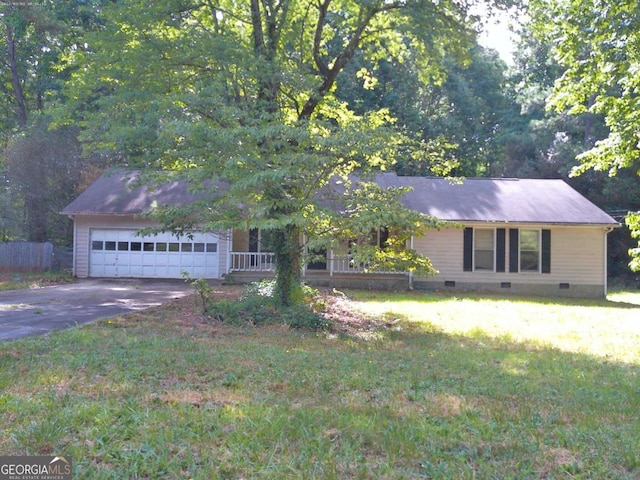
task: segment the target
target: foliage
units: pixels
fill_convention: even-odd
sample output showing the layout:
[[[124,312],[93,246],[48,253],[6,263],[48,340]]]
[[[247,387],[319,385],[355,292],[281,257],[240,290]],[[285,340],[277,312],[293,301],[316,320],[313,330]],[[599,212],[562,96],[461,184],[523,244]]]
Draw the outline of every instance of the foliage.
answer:
[[[59,213],[76,195],[79,187],[84,179],[86,162],[81,158],[80,146],[76,139],[77,132],[72,128],[67,127],[56,130],[49,130],[47,118],[39,117],[37,123],[26,131],[11,138],[4,152],[5,158],[5,182],[3,186],[4,192],[0,192],[0,199],[4,196],[11,199],[11,207],[0,212],[0,224],[12,226],[11,230],[17,235],[21,233],[26,240],[37,242],[51,241],[57,244],[70,243],[72,237],[71,220],[64,218],[59,218]]]
[[[608,131],[604,138],[597,141],[577,157],[581,164],[573,168],[573,174],[578,175],[589,170],[603,171],[614,177],[623,168],[637,169],[640,164],[639,134],[637,126],[640,122],[640,107],[637,93],[640,85],[640,51],[637,46],[640,41],[640,8],[637,1],[622,0],[613,4],[599,0],[580,1],[576,0],[537,0],[530,3],[535,34],[550,40],[557,60],[564,70],[556,82],[548,105],[557,111],[566,111],[572,114],[602,115]],[[632,249],[631,254],[639,253],[639,249]],[[638,261],[634,259],[631,264],[635,267]],[[632,217],[629,225],[635,225]]]
[[[629,250],[629,254],[632,259],[629,264],[632,271],[636,272],[640,272],[640,213],[636,212],[637,213],[629,213],[625,220],[627,227],[631,230],[633,238],[639,239],[639,245],[637,248],[633,248]]]
[[[303,284],[300,291],[304,297],[298,299],[293,305],[283,306],[277,301],[276,292],[277,286],[274,280],[266,280],[249,284],[245,289],[240,299],[215,301],[210,299],[206,311],[211,319],[234,325],[286,325],[292,328],[299,328],[311,330],[325,330],[329,326],[328,322],[317,309],[322,307],[322,303],[315,300],[318,294],[316,290]]]
[[[182,271],[182,276],[194,289],[199,296],[202,307],[202,315],[207,315],[208,311],[208,306],[207,302],[208,298],[214,290],[205,278],[198,278],[194,280],[190,278],[188,272]]]
[[[614,5],[598,0],[572,1],[532,1],[532,12],[536,21],[537,33],[551,39],[557,59],[565,69],[555,86],[554,92],[550,100],[550,106],[560,111],[567,110],[572,113],[582,113],[586,112],[603,115],[610,133],[581,157],[582,165],[576,168],[576,173],[589,169],[608,170],[614,175],[618,169],[633,166],[639,159],[637,124],[638,120],[638,100],[635,95],[640,77],[637,67],[640,56],[637,46],[639,38],[640,14],[637,2],[627,0],[619,1]]]
[[[0,94],[4,100],[0,104],[0,234],[0,240],[17,239],[51,240],[58,244],[70,244],[72,235],[69,220],[57,218],[59,210],[75,195],[79,175],[83,175],[86,159],[81,159],[75,126],[50,132],[45,110],[66,100],[60,94],[61,85],[68,77],[69,72],[60,60],[63,49],[81,49],[80,37],[85,31],[96,27],[96,17],[101,5],[109,0],[36,0],[32,1],[0,1]],[[94,155],[90,162],[99,163]]]
[[[0,91],[6,101],[0,104],[0,147],[6,140],[5,135],[26,129],[32,122],[32,116],[43,111],[50,104],[60,100],[58,94],[62,83],[69,75],[60,62],[60,55],[65,48],[78,48],[80,35],[86,30],[95,27],[96,15],[102,4],[109,0],[67,0],[60,2],[53,0],[35,0],[33,1],[10,1],[0,2],[0,49],[3,53],[3,59],[0,63]]]
[[[240,3],[228,0],[213,2],[185,1],[142,2],[138,0],[107,5],[102,12],[104,27],[85,36],[87,48],[68,51],[68,64],[76,69],[65,91],[69,98],[65,109],[58,114],[59,121],[77,121],[83,128],[83,138],[94,152],[114,151],[123,155],[128,163],[165,170],[166,174],[183,177],[200,191],[207,180],[222,187],[204,209],[202,203],[172,219],[161,213],[169,225],[199,224],[210,230],[225,228],[258,228],[274,237],[278,301],[289,305],[299,289],[304,247],[300,240],[318,231],[317,225],[327,226],[324,236],[330,236],[345,213],[327,206],[346,204],[357,189],[342,189],[339,197],[333,187],[336,181],[346,184],[353,176],[392,168],[398,152],[415,147],[415,140],[402,135],[388,109],[378,108],[355,111],[335,94],[342,83],[353,81],[346,68],[357,58],[374,67],[384,61],[404,61],[410,53],[421,83],[442,78],[442,63],[451,57],[463,59],[473,34],[469,9],[473,2],[372,0],[367,2],[298,0],[275,0]],[[368,229],[386,227],[396,232],[408,225],[382,222],[385,212],[376,209]],[[374,69],[367,74],[372,82],[377,74]],[[496,0],[496,5],[513,2]]]
[[[489,165],[496,161],[497,151],[497,139],[502,126],[503,117],[511,102],[504,89],[506,66],[498,57],[496,53],[485,49],[473,41],[463,62],[453,58],[446,58],[442,66],[442,77],[439,81],[426,84],[420,80],[420,72],[415,52],[408,46],[405,58],[383,60],[376,63],[366,62],[358,56],[346,70],[344,75],[352,73],[354,80],[338,85],[337,96],[347,102],[357,112],[387,108],[398,124],[415,143],[415,147],[402,152],[394,168],[402,175],[444,175],[471,176],[484,175]]]

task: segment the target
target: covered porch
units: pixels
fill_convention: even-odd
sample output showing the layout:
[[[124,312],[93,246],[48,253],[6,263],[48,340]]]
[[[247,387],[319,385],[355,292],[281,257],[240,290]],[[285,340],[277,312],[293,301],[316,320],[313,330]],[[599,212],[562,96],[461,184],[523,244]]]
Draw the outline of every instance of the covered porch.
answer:
[[[339,254],[329,251],[326,256],[327,260],[304,265],[303,276],[307,283],[317,286],[328,286],[340,288],[354,287],[359,288],[394,289],[401,289],[409,287],[409,273],[378,269],[370,269],[366,266],[355,261],[349,254]],[[234,281],[240,283],[246,283],[272,277],[275,272],[274,254],[270,252],[244,252],[232,251],[229,255],[229,277]]]
[[[308,263],[303,266],[302,274],[306,282],[318,286],[332,286],[342,288],[352,287],[369,288],[407,288],[411,279],[407,272],[373,268],[357,261],[348,253],[346,244],[344,248],[330,249],[318,254],[313,262]],[[232,240],[229,244],[231,248],[228,254],[228,278],[239,283],[246,283],[272,277],[275,272],[275,254],[267,250],[264,245],[261,233],[258,229],[251,229],[247,231],[234,230]]]
[[[351,255],[338,255],[331,251],[327,254],[325,262],[317,262],[305,265],[304,270],[305,274],[323,274],[331,276],[345,274],[374,274],[397,275],[406,275],[406,272],[401,272],[382,269],[370,269],[366,265],[356,262]],[[230,254],[229,273],[244,272],[275,272],[275,267],[274,254],[270,252],[236,252],[232,251]]]

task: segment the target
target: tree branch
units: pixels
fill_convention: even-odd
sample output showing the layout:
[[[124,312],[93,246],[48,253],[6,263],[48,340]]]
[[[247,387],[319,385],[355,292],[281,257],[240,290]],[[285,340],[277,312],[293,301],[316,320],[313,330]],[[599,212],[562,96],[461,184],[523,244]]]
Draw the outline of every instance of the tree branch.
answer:
[[[314,49],[313,53],[315,62],[323,79],[322,83],[318,88],[309,98],[305,104],[300,114],[300,119],[309,119],[322,99],[330,90],[334,84],[338,75],[352,59],[354,55],[361,43],[364,32],[370,24],[375,15],[384,10],[389,10],[390,8],[380,9],[372,9],[360,10],[358,24],[350,40],[341,52],[337,55],[330,68],[325,64],[320,55],[322,32],[325,26],[328,8],[331,0],[326,0],[318,6],[320,10],[314,37]]]

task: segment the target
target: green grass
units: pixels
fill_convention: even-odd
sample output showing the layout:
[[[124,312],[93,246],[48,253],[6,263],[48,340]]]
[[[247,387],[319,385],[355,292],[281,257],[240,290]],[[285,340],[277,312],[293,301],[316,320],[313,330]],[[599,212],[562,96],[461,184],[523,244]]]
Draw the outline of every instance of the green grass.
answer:
[[[176,320],[176,306],[109,320],[45,337],[0,343],[0,451],[3,455],[60,454],[73,457],[76,478],[168,478],[419,479],[635,479],[640,477],[640,295],[619,293],[606,302],[465,297],[417,293],[385,294],[351,291],[358,307],[385,317],[388,328],[349,335],[314,333],[280,327],[237,327]],[[175,304],[181,308],[196,307],[195,299]]]
[[[67,283],[74,280],[69,271],[62,272],[28,273],[0,273],[0,291],[36,288],[63,283]]]

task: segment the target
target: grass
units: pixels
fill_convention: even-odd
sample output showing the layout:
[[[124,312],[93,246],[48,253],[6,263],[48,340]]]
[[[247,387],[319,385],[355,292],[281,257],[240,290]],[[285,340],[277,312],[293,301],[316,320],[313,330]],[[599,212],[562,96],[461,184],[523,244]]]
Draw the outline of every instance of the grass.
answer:
[[[198,309],[197,298],[182,299],[166,307],[107,320],[45,337],[0,343],[0,451],[3,455],[60,454],[74,458],[75,479],[157,478],[430,479],[640,479],[640,295],[619,293],[604,301],[539,300],[473,296],[455,297],[440,294],[348,292],[355,307],[385,318],[385,328],[353,331],[349,334],[314,333],[277,326],[255,328],[202,323],[187,311]]]
[[[37,288],[74,281],[69,271],[62,271],[60,272],[30,273],[0,273],[0,291]]]

